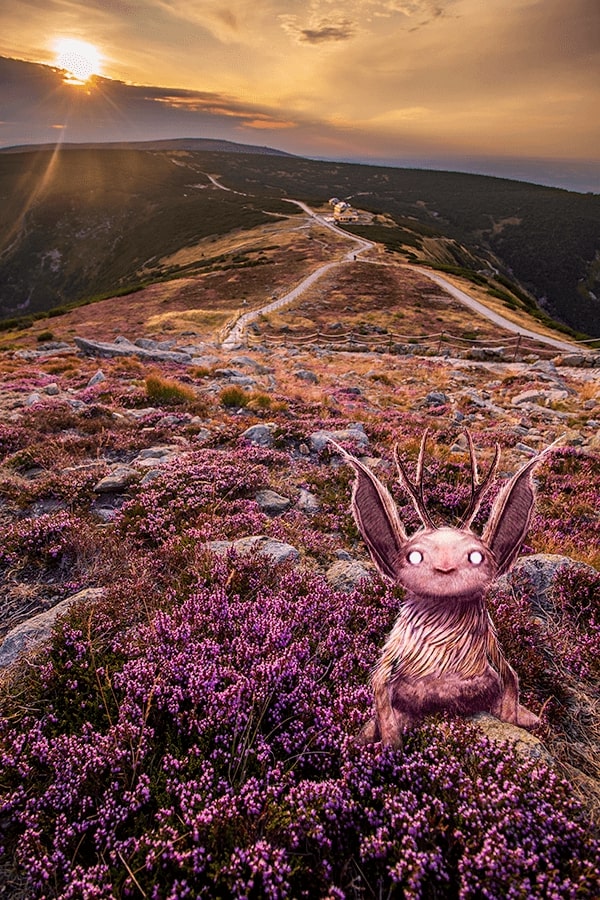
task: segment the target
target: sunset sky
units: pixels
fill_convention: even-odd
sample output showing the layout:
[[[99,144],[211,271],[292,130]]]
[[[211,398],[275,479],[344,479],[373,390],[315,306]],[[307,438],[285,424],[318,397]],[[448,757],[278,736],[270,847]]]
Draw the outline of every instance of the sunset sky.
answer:
[[[549,182],[549,172],[581,174],[581,190],[600,190],[592,182],[599,172],[600,122],[600,0],[292,0],[27,0],[3,5],[0,24],[0,146],[51,141],[132,140],[171,137],[209,137],[270,146],[307,156],[482,171],[487,166],[492,171]],[[57,41],[67,38],[82,40],[97,48],[99,76],[84,85],[66,84],[57,70]]]

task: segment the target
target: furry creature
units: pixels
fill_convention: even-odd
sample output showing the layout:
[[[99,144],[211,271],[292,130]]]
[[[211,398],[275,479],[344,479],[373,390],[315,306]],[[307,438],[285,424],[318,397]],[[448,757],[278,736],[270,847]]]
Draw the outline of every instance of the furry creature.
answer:
[[[423,494],[423,460],[428,431],[423,434],[414,482],[410,479],[396,449],[395,458],[401,484],[409,494],[423,526],[409,537],[390,493],[367,466],[335,445],[356,473],[351,509],[372,557],[381,574],[404,587],[407,595],[372,676],[376,714],[362,732],[364,742],[376,741],[399,746],[402,732],[418,723],[428,714],[445,711],[466,716],[485,711],[504,721],[529,728],[539,722],[538,717],[519,703],[518,678],[499,648],[495,630],[484,603],[484,593],[492,581],[510,568],[526,535],[535,500],[533,470],[554,444],[527,462],[499,491],[481,538],[470,529],[497,470],[500,453],[498,445],[487,476],[480,481],[472,437],[467,433],[471,464],[471,499],[459,527],[436,527],[426,507]]]

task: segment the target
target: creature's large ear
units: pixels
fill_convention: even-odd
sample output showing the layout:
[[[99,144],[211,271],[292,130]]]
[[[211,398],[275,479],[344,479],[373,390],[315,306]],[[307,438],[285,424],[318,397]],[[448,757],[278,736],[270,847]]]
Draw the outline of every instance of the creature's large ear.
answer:
[[[373,559],[380,572],[394,581],[396,576],[395,562],[408,538],[400,519],[392,496],[370,469],[334,442],[329,441],[335,448],[354,469],[356,476],[352,497],[352,512]]]
[[[527,462],[506,484],[500,491],[493,504],[489,519],[481,539],[491,548],[498,565],[498,575],[508,570],[518,553],[527,532],[535,501],[535,489],[533,481],[533,470],[556,444],[560,438]]]

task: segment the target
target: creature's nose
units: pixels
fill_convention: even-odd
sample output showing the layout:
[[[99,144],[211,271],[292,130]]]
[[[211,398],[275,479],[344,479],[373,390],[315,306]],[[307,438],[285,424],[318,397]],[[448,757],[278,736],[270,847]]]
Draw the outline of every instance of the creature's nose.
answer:
[[[456,565],[450,561],[445,562],[440,562],[434,567],[436,572],[437,571],[443,574],[448,574],[456,570]]]

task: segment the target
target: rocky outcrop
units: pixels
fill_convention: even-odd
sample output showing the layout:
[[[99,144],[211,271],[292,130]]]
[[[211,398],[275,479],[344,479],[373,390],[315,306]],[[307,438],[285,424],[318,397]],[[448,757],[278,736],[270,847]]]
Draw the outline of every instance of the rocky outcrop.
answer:
[[[0,668],[8,667],[28,651],[35,649],[48,640],[54,625],[60,616],[68,612],[75,603],[98,601],[105,593],[104,588],[87,588],[65,599],[50,609],[39,614],[18,625],[9,631],[0,647]]]

